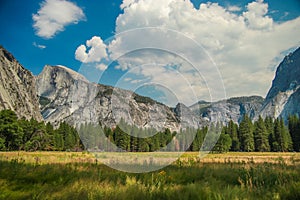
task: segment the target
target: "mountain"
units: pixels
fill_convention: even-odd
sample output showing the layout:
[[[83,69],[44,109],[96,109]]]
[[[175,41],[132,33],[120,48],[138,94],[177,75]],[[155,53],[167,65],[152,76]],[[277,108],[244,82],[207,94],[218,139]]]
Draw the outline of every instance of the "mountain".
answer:
[[[192,106],[188,107],[181,103],[178,103],[175,108],[171,108],[148,97],[141,96],[130,91],[99,84],[91,83],[78,73],[64,66],[49,66],[47,65],[37,77],[37,85],[38,95],[40,96],[41,112],[45,121],[58,125],[62,120],[76,126],[86,123],[100,123],[107,126],[114,127],[122,118],[129,124],[134,124],[143,128],[151,127],[160,130],[164,128],[168,128],[172,130],[178,130],[185,127],[192,127],[197,128],[205,125],[209,122],[213,122],[220,121],[226,123],[231,119],[237,123],[241,120],[244,114],[248,114],[252,119],[261,108],[264,99],[258,96],[244,97],[238,97],[211,103],[210,102],[200,101]]]
[[[198,127],[199,121],[195,116],[186,118],[186,113],[191,113],[186,106],[182,111],[182,106],[177,105],[175,109],[170,108],[163,104],[155,101],[150,98],[138,95],[130,91],[99,84],[91,83],[81,75],[74,71],[63,66],[49,66],[47,65],[37,77],[37,85],[38,95],[40,96],[41,112],[45,121],[58,125],[61,121],[65,121],[70,124],[77,126],[86,123],[100,123],[107,126],[113,127],[123,118],[129,124],[134,124],[143,128],[151,127],[160,130],[164,128],[168,128],[172,130],[179,130],[184,124],[188,124],[189,126]]]
[[[249,97],[236,97],[225,100],[210,103],[205,101],[200,101],[190,107],[191,110],[202,117],[208,121],[215,122],[219,121],[225,123],[225,124],[232,120],[236,123],[239,123],[244,115],[247,114],[252,120],[255,116],[260,110],[264,100],[261,96],[251,96]]]
[[[259,96],[241,97],[232,98],[215,102],[200,101],[189,107],[179,102],[175,108],[171,108],[148,97],[141,96],[130,91],[94,83],[89,82],[85,77],[74,71],[64,66],[45,66],[40,75],[34,77],[31,72],[27,70],[6,50],[0,45],[0,110],[5,109],[10,109],[16,112],[18,117],[33,118],[46,121],[56,125],[63,121],[76,126],[83,123],[100,123],[112,127],[116,125],[122,118],[128,123],[137,125],[144,128],[151,127],[158,129],[169,128],[174,131],[189,126],[197,128],[211,122],[220,121],[226,123],[231,119],[238,124],[241,120],[243,115],[248,114],[250,118],[255,119],[260,115],[263,117],[270,116],[274,118],[282,117],[286,120],[289,114],[296,114],[300,115],[300,48],[286,56],[277,69],[276,74],[271,87],[265,99]]]
[[[286,56],[282,62],[279,65],[277,69],[276,74],[261,110],[260,113],[263,117],[270,116],[274,118],[282,117],[286,120],[290,114],[296,114],[300,115],[300,47],[298,49]]]
[[[35,85],[35,78],[30,71],[27,70],[13,57],[14,56],[1,46],[0,47],[0,101],[0,110],[7,109],[11,109],[16,113],[19,118],[24,117],[27,119],[34,118],[39,121],[43,119],[40,113],[38,100]]]

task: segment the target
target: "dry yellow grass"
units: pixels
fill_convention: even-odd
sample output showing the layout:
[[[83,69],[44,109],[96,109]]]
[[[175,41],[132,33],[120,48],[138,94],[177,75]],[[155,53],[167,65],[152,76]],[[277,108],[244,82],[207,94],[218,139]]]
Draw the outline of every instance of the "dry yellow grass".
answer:
[[[203,163],[283,163],[291,165],[296,164],[300,164],[300,153],[294,153],[289,152],[285,153],[263,152],[265,153],[256,152],[252,152],[248,153],[244,152],[233,152],[221,154],[207,154],[206,156],[199,158],[199,152],[186,152],[180,157],[180,161],[184,162]],[[14,159],[20,159],[27,163],[45,164],[70,163],[85,163],[102,162],[100,161],[118,156],[120,157],[123,155],[118,155],[118,153],[114,153],[106,152],[98,153],[98,160],[93,153],[83,152],[31,152],[17,151],[15,152],[0,152],[0,160],[6,161],[10,161]],[[153,153],[129,153],[124,156],[124,160],[142,158],[146,157],[151,158],[160,158],[164,159],[173,158],[179,153],[173,152],[157,152]]]
[[[205,163],[280,163],[284,162],[286,164],[300,164],[300,153],[290,152],[228,152],[230,153],[216,154],[209,154],[204,157],[200,159],[200,162]],[[199,153],[191,152],[186,152],[180,159],[195,158],[198,154],[199,156]]]

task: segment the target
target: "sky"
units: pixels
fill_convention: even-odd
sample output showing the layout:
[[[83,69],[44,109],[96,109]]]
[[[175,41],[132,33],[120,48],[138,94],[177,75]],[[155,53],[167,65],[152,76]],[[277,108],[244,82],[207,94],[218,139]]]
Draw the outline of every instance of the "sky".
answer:
[[[13,0],[0,0],[0,44],[14,55],[21,64],[35,75],[39,74],[45,65],[61,65],[66,66],[85,75],[89,80],[126,89],[132,90],[140,94],[148,96],[173,107],[179,101],[189,106],[200,100],[213,101],[238,96],[259,95],[265,97],[271,85],[277,67],[284,56],[300,46],[300,0],[279,1],[275,0],[256,0],[214,1],[192,0],[123,0],[106,1],[84,0],[29,0],[25,1]]]

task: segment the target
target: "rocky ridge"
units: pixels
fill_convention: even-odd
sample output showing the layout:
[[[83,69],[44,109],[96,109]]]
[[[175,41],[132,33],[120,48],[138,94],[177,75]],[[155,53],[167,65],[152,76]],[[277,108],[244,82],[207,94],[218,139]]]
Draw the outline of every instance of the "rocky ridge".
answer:
[[[210,102],[200,101],[192,106],[188,107],[181,103],[174,108],[170,108],[150,98],[141,96],[130,91],[99,84],[91,83],[83,76],[76,72],[64,66],[45,66],[42,72],[36,78],[27,70],[6,50],[0,46],[0,109],[11,109],[16,112],[19,117],[32,118],[39,120],[43,119],[57,126],[60,122],[65,121],[76,126],[83,123],[99,123],[113,127],[123,118],[127,123],[137,125],[144,128],[151,127],[158,129],[167,128],[175,130],[189,126],[197,128],[202,126],[210,122],[220,121],[226,124],[230,119],[239,124],[244,114],[248,114],[250,118],[255,119],[261,114],[263,117],[270,116],[274,118],[281,117],[285,119],[291,114],[300,114],[300,48],[286,56],[277,69],[276,74],[271,87],[267,95],[266,100],[258,96],[242,97],[237,97],[215,102]]]
[[[46,121],[56,125],[63,121],[77,126],[84,123],[100,123],[107,126],[113,127],[123,118],[127,123],[136,125],[145,128],[151,127],[159,130],[163,128],[167,128],[178,131],[180,128],[191,127],[197,128],[206,125],[210,122],[215,122],[220,121],[226,123],[231,119],[235,122],[239,122],[245,113],[252,117],[256,114],[263,102],[263,98],[255,96],[251,97],[242,97],[210,103],[208,102],[200,102],[192,106],[188,107],[179,102],[175,108],[171,108],[148,97],[141,96],[130,91],[100,84],[91,83],[78,73],[62,66],[45,66],[44,70],[37,77],[37,81],[38,95],[40,96],[41,110],[43,116]]]
[[[14,56],[1,46],[0,47],[0,102],[0,110],[6,109],[10,109],[14,111],[20,118],[24,117],[27,119],[33,118],[41,122],[42,118],[39,108],[39,104],[37,96],[35,78],[32,73],[23,67],[14,57]]]
[[[224,123],[222,124],[227,124],[231,119],[236,123],[240,122],[246,113],[252,120],[256,116],[260,109],[263,103],[264,99],[259,96],[250,96],[248,97],[235,97],[225,100],[210,103],[210,102],[201,101],[191,106],[190,109],[195,112],[208,121],[212,122],[216,122],[218,121]]]
[[[129,124],[134,124],[140,127],[146,128],[151,127],[160,130],[164,128],[168,128],[172,130],[178,130],[182,127],[180,122],[183,118],[178,112],[174,112],[174,109],[168,107],[147,97],[141,96],[130,91],[99,84],[91,83],[78,73],[62,66],[45,66],[42,72],[37,77],[37,87],[41,105],[41,112],[45,121],[58,125],[62,120],[76,126],[86,123],[100,123],[107,126],[113,127],[123,118]],[[193,120],[191,123],[189,120],[189,126],[199,127],[199,120]]]
[[[267,95],[264,103],[259,114],[263,116],[263,117],[270,116],[274,118],[281,117],[287,121],[288,116],[292,114],[296,114],[300,115],[300,47],[298,49],[286,56],[280,64],[277,69],[276,74],[271,87]]]

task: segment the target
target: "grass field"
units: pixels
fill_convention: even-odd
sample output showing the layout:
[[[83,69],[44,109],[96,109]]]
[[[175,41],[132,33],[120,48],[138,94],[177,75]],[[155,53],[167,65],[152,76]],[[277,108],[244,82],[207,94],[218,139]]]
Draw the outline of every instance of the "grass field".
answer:
[[[0,152],[0,199],[145,199],[261,199],[300,199],[300,153],[240,153],[210,154],[200,160],[197,153],[186,153],[171,165],[155,172],[137,174],[118,171],[110,168],[103,164],[92,154],[85,152]],[[151,156],[164,157],[170,157],[172,153],[158,153]],[[144,157],[147,153],[131,153],[130,157],[140,156]],[[105,153],[106,158],[112,155]]]

